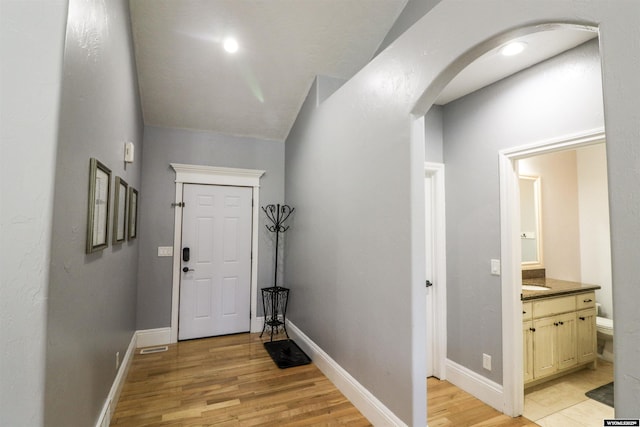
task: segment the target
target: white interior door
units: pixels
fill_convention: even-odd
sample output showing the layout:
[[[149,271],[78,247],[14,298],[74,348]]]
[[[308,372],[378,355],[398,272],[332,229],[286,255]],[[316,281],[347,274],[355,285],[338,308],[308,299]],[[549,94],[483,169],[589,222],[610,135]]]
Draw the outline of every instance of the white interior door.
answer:
[[[426,268],[426,278],[429,283],[433,283],[434,245],[433,197],[433,189],[432,176],[428,174],[425,177],[425,218]],[[425,287],[426,297],[426,337],[427,341],[426,352],[426,365],[427,377],[434,376],[434,368],[435,330],[434,328],[435,322],[433,290],[433,285]]]
[[[426,367],[427,375],[436,377],[442,380],[446,380],[446,360],[447,336],[446,307],[447,303],[446,292],[446,237],[444,165],[436,163],[425,163],[425,256],[425,278],[433,285],[425,288],[426,308]]]
[[[183,198],[182,253],[178,338],[182,340],[250,331],[251,244],[252,210],[252,188],[248,187],[184,184]]]

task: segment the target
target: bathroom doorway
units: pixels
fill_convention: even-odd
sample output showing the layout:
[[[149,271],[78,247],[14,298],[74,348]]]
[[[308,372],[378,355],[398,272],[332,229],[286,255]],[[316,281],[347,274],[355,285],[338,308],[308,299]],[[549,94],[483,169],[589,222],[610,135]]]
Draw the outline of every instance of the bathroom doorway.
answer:
[[[522,330],[522,309],[519,292],[514,289],[515,284],[520,285],[520,247],[517,241],[517,270],[511,275],[509,264],[514,257],[510,252],[516,243],[508,241],[510,234],[502,231],[501,221],[512,213],[502,200],[502,192],[518,190],[497,183],[500,177],[495,168],[496,153],[506,150],[506,154],[516,153],[521,158],[535,154],[535,147],[567,141],[548,141],[558,135],[567,135],[603,126],[600,60],[598,50],[597,32],[591,29],[587,41],[546,60],[474,92],[452,100],[441,96],[436,102],[441,120],[441,132],[436,132],[436,126],[430,128],[427,140],[433,150],[425,150],[428,160],[439,161],[438,154],[447,167],[447,245],[448,303],[451,313],[448,324],[447,379],[510,416],[522,415],[523,403]],[[504,64],[502,48],[484,55]],[[514,149],[515,144],[545,141],[523,149]],[[549,27],[543,36],[554,39],[556,27]],[[513,170],[512,161],[518,158],[509,158],[508,166]],[[585,31],[585,27],[573,28],[578,33]],[[573,139],[587,138],[583,133]],[[502,328],[502,338],[497,332]]]
[[[541,260],[537,275],[556,280],[601,286],[595,292],[598,310],[596,325],[600,325],[600,319],[613,314],[607,176],[605,142],[575,149],[569,149],[525,158],[518,161],[519,176],[535,177],[539,181],[537,212],[527,211],[526,191],[522,192],[525,181],[521,177],[521,218],[522,268],[527,277],[531,276],[532,270],[525,270],[533,258]],[[607,351],[603,352],[604,340],[598,353],[600,358],[595,369],[583,369],[535,386],[525,387],[523,416],[543,424],[553,421],[568,423],[572,420],[582,422],[584,414],[589,413],[591,418],[614,418],[613,408],[587,397],[586,393],[613,381],[613,361]],[[531,253],[525,261],[525,251],[528,243],[540,242],[540,254]],[[539,219],[535,230],[524,225],[531,212]]]
[[[601,285],[595,297],[605,308],[601,310],[601,315],[611,315],[613,311],[611,300],[612,293],[605,138],[603,130],[597,130],[582,135],[534,144],[526,147],[502,151],[500,155],[501,175],[501,202],[505,214],[501,223],[504,244],[511,247],[503,257],[503,289],[522,285],[522,254],[521,249],[532,237],[541,238],[544,257],[539,257],[549,278]],[[613,409],[588,398],[583,393],[613,380],[613,364],[602,360],[597,370],[582,370],[525,390],[522,363],[514,362],[512,367],[518,387],[513,396],[516,408],[520,405],[525,418],[542,422],[579,421],[586,411],[592,416],[613,417]],[[520,226],[519,178],[523,175],[539,178],[540,185],[540,229],[523,232]],[[511,302],[503,300],[503,312],[515,322],[522,319],[522,306],[520,291],[515,291]],[[519,344],[505,342],[506,346],[522,351],[522,327],[513,330]],[[505,316],[505,323],[511,321]]]

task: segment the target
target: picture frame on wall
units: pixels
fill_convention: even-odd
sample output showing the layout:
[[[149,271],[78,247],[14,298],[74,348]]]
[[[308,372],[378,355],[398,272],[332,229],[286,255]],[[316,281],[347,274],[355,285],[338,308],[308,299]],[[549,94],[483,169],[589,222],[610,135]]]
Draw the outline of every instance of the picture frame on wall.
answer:
[[[111,170],[95,158],[90,158],[89,188],[88,199],[88,213],[87,228],[86,251],[87,254],[99,251],[109,246],[108,235],[110,204],[111,180]]]
[[[126,240],[127,236],[126,232],[128,199],[128,184],[120,177],[116,175],[114,189],[114,210],[112,232],[112,244],[120,244]]]
[[[129,197],[128,236],[128,240],[136,239],[137,235],[138,222],[137,220],[139,192],[133,187],[129,187]]]

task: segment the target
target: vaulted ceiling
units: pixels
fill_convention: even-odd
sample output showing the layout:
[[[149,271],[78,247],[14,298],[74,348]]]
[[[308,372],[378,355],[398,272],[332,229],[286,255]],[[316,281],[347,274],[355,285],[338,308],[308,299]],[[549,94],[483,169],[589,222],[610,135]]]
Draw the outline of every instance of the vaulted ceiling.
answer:
[[[131,0],[131,8],[134,43],[145,125],[206,130],[229,134],[280,140],[285,140],[316,74],[349,79],[369,61],[405,5],[406,0]],[[234,36],[239,45],[238,51],[232,55],[223,49],[223,40]]]
[[[284,140],[288,134],[315,76],[320,75],[349,79],[369,62],[408,0],[131,0],[132,28],[142,107],[145,125],[210,131],[227,134],[278,140]],[[493,51],[487,53],[462,72],[441,94],[436,103],[444,104],[580,44],[597,35],[580,29],[552,28],[521,38],[529,47],[521,56],[506,58]],[[228,37],[236,38],[238,45],[237,53],[228,53],[222,46]]]

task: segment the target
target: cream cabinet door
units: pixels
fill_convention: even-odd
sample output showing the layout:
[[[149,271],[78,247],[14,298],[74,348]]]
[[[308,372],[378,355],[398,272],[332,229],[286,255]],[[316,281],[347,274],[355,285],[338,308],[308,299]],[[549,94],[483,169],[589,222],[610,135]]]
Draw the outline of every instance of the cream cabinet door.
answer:
[[[577,337],[576,316],[575,312],[559,315],[554,317],[557,329],[556,341],[557,339],[558,370],[562,370],[577,365]]]
[[[533,345],[534,349],[533,356],[533,361],[534,377],[537,379],[553,374],[557,371],[557,352],[556,345],[557,329],[555,317],[548,317],[532,321],[534,330],[533,334]]]
[[[596,322],[596,309],[588,309],[577,312],[577,337],[578,343],[577,347],[578,355],[577,353],[578,363],[593,361],[596,357],[596,343],[597,339]]]
[[[524,381],[525,383],[531,380],[533,380],[534,376],[533,361],[533,336],[534,332],[533,325],[533,321],[530,320],[523,322],[523,353]]]

